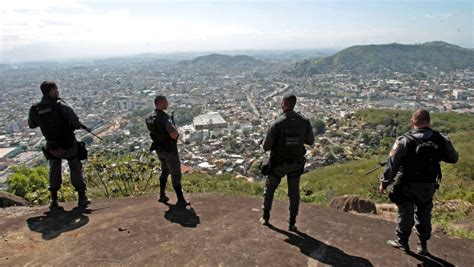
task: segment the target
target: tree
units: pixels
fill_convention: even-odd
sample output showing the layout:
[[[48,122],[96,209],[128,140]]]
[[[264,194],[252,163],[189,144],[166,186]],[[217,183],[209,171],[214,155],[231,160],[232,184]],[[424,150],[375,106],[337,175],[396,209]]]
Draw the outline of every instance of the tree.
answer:
[[[313,129],[313,131],[315,135],[324,134],[326,129],[326,125],[324,121],[322,120],[313,118],[313,120],[311,122]]]
[[[50,194],[48,188],[48,171],[46,166],[42,166],[31,168],[24,166],[16,166],[12,168],[13,172],[7,179],[7,191],[13,194],[21,197],[25,199],[29,202],[36,205],[44,204],[48,202]],[[59,197],[59,201],[65,201],[75,199],[75,192],[67,176],[65,180],[64,177]]]

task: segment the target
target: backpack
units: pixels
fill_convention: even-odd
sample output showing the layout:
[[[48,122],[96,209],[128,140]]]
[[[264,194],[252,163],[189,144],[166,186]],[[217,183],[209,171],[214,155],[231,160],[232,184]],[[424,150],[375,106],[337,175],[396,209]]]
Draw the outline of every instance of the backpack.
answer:
[[[427,140],[422,140],[416,137],[412,134],[405,134],[404,136],[411,142],[409,151],[410,161],[407,166],[408,167],[405,171],[404,176],[410,176],[412,181],[419,182],[435,182],[441,174],[440,166],[439,162],[441,161],[445,147],[444,147],[441,139],[444,138],[438,133],[433,130],[433,135]]]
[[[304,154],[304,142],[302,134],[302,129],[283,129],[281,133],[282,137],[281,139],[282,143],[283,148],[284,146],[284,151],[286,151],[285,155],[283,157],[285,160],[298,159]]]
[[[150,133],[150,136],[153,141],[149,151],[164,152],[171,152],[176,150],[176,141],[173,141],[162,124],[158,123],[164,119],[163,114],[158,114],[150,116],[145,118],[145,122]]]
[[[33,118],[38,124],[40,128],[43,135],[47,141],[47,145],[49,149],[54,149],[59,147],[64,148],[69,148],[73,146],[75,141],[73,129],[69,126],[69,122],[63,116],[61,108],[60,103],[51,104],[41,103],[33,105],[30,110]]]

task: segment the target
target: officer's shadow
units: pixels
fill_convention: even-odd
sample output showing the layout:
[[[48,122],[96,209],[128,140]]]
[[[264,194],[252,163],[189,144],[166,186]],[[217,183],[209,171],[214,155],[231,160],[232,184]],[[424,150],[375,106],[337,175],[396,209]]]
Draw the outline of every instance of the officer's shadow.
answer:
[[[45,212],[42,216],[32,217],[27,219],[27,223],[30,230],[35,232],[42,233],[42,238],[46,240],[50,240],[55,238],[62,234],[62,233],[74,230],[84,226],[89,222],[89,217],[84,214],[89,214],[93,211],[86,208],[80,207],[76,207],[70,211],[66,211],[63,207],[58,207]]]
[[[284,241],[294,246],[298,247],[303,254],[316,260],[319,262],[333,266],[373,266],[370,261],[364,258],[359,257],[350,255],[339,249],[335,247],[326,244],[306,234],[299,231],[294,232],[290,232],[277,228],[273,225],[269,225],[268,228],[279,233],[287,236],[289,238]]]
[[[200,225],[200,219],[193,208],[192,207],[188,209],[186,207],[167,203],[163,203],[169,208],[166,212],[165,210],[164,218],[173,223],[175,223],[179,224],[184,227],[195,228],[196,228],[199,223]]]
[[[437,257],[431,254],[424,256],[417,254],[411,251],[406,254],[415,258],[421,262],[418,266],[443,266],[448,267],[446,266],[452,267],[450,266],[454,267],[455,265],[447,261]]]

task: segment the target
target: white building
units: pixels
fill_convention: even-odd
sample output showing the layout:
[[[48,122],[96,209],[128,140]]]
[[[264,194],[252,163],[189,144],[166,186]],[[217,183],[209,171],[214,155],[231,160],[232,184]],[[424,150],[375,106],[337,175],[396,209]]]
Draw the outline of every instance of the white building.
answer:
[[[211,113],[203,114],[198,116],[193,119],[193,126],[195,130],[202,130],[206,129],[208,130],[223,129],[228,127],[227,123],[221,115],[220,116],[217,112],[213,112]]]

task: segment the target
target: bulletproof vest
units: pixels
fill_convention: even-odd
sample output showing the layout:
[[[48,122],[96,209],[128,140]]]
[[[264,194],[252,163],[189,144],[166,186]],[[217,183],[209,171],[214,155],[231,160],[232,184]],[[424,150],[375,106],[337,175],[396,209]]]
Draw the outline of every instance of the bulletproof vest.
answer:
[[[442,160],[446,146],[446,142],[442,135],[435,131],[424,133],[423,138],[417,138],[411,133],[404,135],[407,141],[407,153],[402,162],[402,175],[400,179],[404,182],[423,183],[435,183],[438,177],[441,177],[440,161]]]
[[[33,120],[39,125],[41,131],[47,142],[48,149],[63,148],[69,148],[73,146],[75,141],[74,130],[70,126],[69,122],[63,115],[61,109],[61,104],[57,102],[53,103],[47,103],[41,102],[36,104],[31,107],[31,112]]]
[[[157,111],[155,115],[147,117],[145,120],[147,127],[150,132],[150,136],[152,139],[157,151],[171,151],[176,148],[176,141],[172,139],[168,132],[166,128],[166,120],[168,119],[168,115],[162,111]]]
[[[304,141],[308,125],[302,116],[293,112],[284,114],[287,117],[275,124],[275,131],[276,135],[271,152],[272,163],[276,163],[285,162],[289,164],[301,162],[305,154]]]

